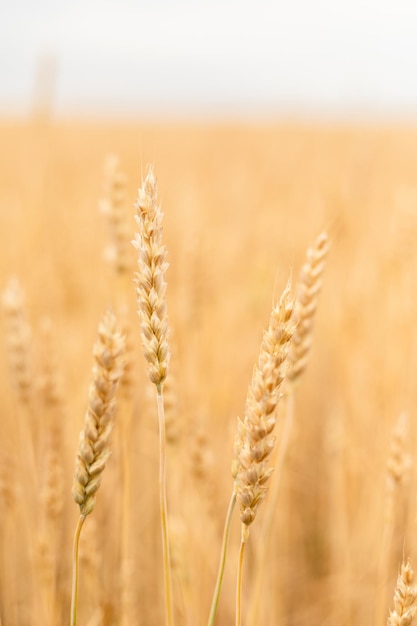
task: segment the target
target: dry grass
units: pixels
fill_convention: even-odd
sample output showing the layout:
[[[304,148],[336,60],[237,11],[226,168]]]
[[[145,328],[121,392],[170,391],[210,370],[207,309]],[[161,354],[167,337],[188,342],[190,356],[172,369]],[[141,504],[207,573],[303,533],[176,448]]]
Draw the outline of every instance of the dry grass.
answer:
[[[175,624],[206,625],[216,575],[224,518],[231,487],[230,464],[237,416],[241,414],[273,292],[280,292],[289,272],[298,277],[309,244],[328,224],[331,247],[316,315],[308,365],[298,382],[293,426],[283,470],[262,589],[261,624],[368,626],[375,621],[376,597],[381,593],[385,624],[402,555],[416,562],[416,464],[407,464],[407,478],[395,487],[394,509],[390,515],[389,551],[383,558],[385,575],[378,582],[387,509],[386,466],[400,459],[390,454],[393,423],[403,411],[409,415],[406,457],[416,458],[417,257],[413,243],[417,225],[416,160],[417,132],[411,128],[307,127],[292,125],[228,127],[110,125],[70,122],[55,125],[0,122],[0,291],[6,294],[11,276],[17,276],[23,298],[8,299],[9,312],[1,320],[4,350],[0,359],[0,427],[0,618],[3,626],[68,625],[70,609],[72,535],[78,512],[70,496],[74,457],[89,384],[91,353],[101,312],[110,304],[128,332],[129,376],[113,438],[112,452],[92,517],[86,521],[80,552],[79,625],[162,624],[164,619],[163,579],[158,507],[158,423],[140,343],[132,272],[104,262],[103,253],[109,247],[109,224],[96,205],[103,196],[103,165],[109,153],[118,154],[122,174],[112,192],[119,211],[126,207],[126,220],[120,216],[123,268],[134,268],[136,252],[125,240],[135,237],[134,204],[144,164],[154,161],[164,213],[164,239],[170,264],[168,291],[172,356],[167,380],[176,402],[167,454],[167,495],[172,547]],[[251,601],[255,568],[271,500],[275,471],[246,548],[242,603],[243,624]],[[234,517],[217,622],[219,626],[233,623],[239,516]],[[54,515],[54,536],[44,518],[54,482],[60,495]],[[288,397],[279,403],[275,431],[278,445],[282,438]],[[10,326],[10,304],[23,326]],[[116,250],[119,225],[110,232]],[[46,337],[42,319],[51,319]]]

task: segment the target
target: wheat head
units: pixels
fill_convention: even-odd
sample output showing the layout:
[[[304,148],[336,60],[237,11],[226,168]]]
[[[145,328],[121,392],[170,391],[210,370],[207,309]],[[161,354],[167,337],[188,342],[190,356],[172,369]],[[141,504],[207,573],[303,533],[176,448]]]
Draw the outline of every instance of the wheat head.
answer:
[[[152,168],[149,166],[147,175],[138,193],[138,197],[135,206],[137,213],[135,217],[139,229],[133,243],[138,252],[138,271],[135,276],[138,310],[141,323],[142,342],[145,358],[148,364],[148,371],[150,379],[155,385],[160,386],[166,378],[170,355],[168,341],[168,327],[165,274],[168,267],[165,247],[162,243],[162,223],[163,215],[158,199],[157,186]]]
[[[295,304],[295,317],[297,324],[292,341],[289,356],[289,364],[288,379],[294,382],[303,372],[307,364],[311,344],[313,323],[318,301],[318,297],[322,284],[322,275],[324,271],[329,247],[328,235],[324,232],[319,235],[311,248],[307,252],[307,259],[301,271],[297,289]]]
[[[75,501],[80,507],[80,514],[84,517],[92,512],[95,504],[95,495],[100,485],[102,472],[110,455],[110,441],[116,404],[116,393],[119,381],[123,373],[125,342],[116,325],[115,317],[109,310],[99,326],[98,339],[94,347],[93,381],[90,387],[88,407],[85,415],[84,428],[80,436],[80,440],[76,463],[72,494]]]
[[[235,456],[233,464],[233,475],[235,479],[235,490],[240,509],[240,517],[242,524],[242,542],[247,540],[250,525],[254,521],[259,506],[266,494],[267,489],[265,485],[273,470],[268,467],[268,458],[272,451],[275,439],[272,433],[276,420],[276,410],[280,395],[280,388],[286,374],[287,365],[286,361],[291,339],[294,332],[293,309],[294,305],[288,285],[284,291],[279,302],[272,311],[268,328],[264,333],[258,361],[254,368],[251,385],[249,386],[246,403],[245,418],[238,421],[238,434],[235,441]]]
[[[396,588],[394,594],[394,610],[391,611],[387,622],[387,626],[409,626],[413,621],[417,608],[416,604],[417,592],[417,587],[414,583],[414,573],[409,561],[406,564],[402,562],[400,573],[397,580]]]

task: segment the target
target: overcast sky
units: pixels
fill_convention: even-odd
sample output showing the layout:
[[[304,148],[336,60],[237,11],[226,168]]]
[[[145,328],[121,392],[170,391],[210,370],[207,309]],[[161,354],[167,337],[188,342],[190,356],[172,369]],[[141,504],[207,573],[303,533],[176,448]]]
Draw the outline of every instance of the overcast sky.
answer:
[[[247,114],[358,113],[417,117],[417,0],[257,0],[212,0],[205,2],[186,0],[12,0],[0,0],[0,110],[29,111],[35,89],[35,77],[40,67],[55,66],[54,107],[57,112],[126,113],[130,115]]]

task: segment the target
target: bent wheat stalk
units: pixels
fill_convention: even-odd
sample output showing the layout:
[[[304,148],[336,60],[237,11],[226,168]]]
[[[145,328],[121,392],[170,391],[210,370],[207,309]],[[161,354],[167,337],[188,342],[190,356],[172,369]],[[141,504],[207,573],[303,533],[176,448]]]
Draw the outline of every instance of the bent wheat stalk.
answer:
[[[80,515],[74,537],[73,560],[73,577],[71,611],[71,626],[76,626],[77,621],[78,587],[78,549],[81,530],[86,517],[93,512],[95,503],[96,493],[100,486],[102,473],[110,454],[110,439],[113,427],[113,422],[116,405],[116,394],[119,382],[122,376],[124,367],[124,340],[117,328],[115,317],[111,312],[107,312],[99,326],[98,332],[99,336],[94,348],[93,381],[90,388],[88,406],[85,416],[84,428],[81,433],[79,447],[77,455],[72,494],[75,501],[80,506]]]
[[[139,191],[135,206],[137,213],[135,217],[138,228],[133,244],[138,252],[138,271],[135,276],[138,312],[140,318],[143,352],[148,365],[149,378],[156,387],[156,395],[159,425],[159,457],[160,461],[159,474],[160,513],[166,609],[166,626],[173,626],[173,604],[166,490],[166,438],[163,383],[167,375],[170,353],[168,343],[168,326],[165,273],[168,267],[165,247],[162,243],[162,223],[163,215],[158,199],[157,186],[152,168],[149,166],[147,175]]]

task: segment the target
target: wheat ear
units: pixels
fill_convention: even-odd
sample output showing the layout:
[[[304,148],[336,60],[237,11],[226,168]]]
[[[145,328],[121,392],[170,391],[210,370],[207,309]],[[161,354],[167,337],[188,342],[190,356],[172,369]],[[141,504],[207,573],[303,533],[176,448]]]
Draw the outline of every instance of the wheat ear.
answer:
[[[287,371],[287,357],[291,339],[294,333],[293,306],[289,284],[284,291],[278,304],[272,311],[268,328],[264,333],[258,362],[254,368],[251,385],[248,390],[244,420],[238,420],[238,434],[235,441],[235,455],[233,472],[235,479],[235,490],[240,508],[240,517],[242,524],[242,541],[246,542],[249,535],[249,527],[255,519],[258,508],[267,493],[266,483],[273,471],[267,465],[275,440],[272,433],[276,420],[275,412],[280,398],[280,388]]]
[[[159,427],[159,493],[165,594],[166,620],[167,626],[173,626],[173,603],[170,556],[166,486],[166,435],[163,384],[166,378],[170,356],[168,341],[168,324],[166,294],[167,285],[165,275],[168,266],[165,247],[162,243],[162,225],[163,215],[159,201],[156,180],[150,165],[146,177],[138,193],[138,197],[135,206],[137,212],[135,218],[138,228],[133,244],[138,251],[138,271],[135,276],[138,312],[140,318],[143,352],[148,365],[148,372],[151,382],[155,384]]]
[[[386,595],[386,584],[392,556],[392,542],[395,525],[398,500],[400,493],[401,486],[404,482],[411,464],[411,456],[407,449],[409,433],[408,413],[401,413],[396,422],[392,434],[389,456],[387,462],[384,520],[382,538],[379,553],[379,558],[377,578],[376,608],[375,615],[375,626],[381,624],[387,608]]]
[[[33,394],[33,375],[30,363],[31,339],[31,330],[26,317],[24,293],[19,281],[12,277],[2,295],[2,302],[4,311],[7,317],[8,331],[7,340],[9,351],[9,355],[10,367],[17,392],[18,400],[24,405],[30,404]]]
[[[297,287],[294,316],[297,324],[292,341],[289,353],[289,361],[290,365],[287,377],[293,383],[298,380],[306,367],[311,346],[313,324],[318,301],[318,296],[322,286],[322,277],[326,263],[326,258],[329,248],[329,240],[326,233],[322,232],[317,238],[312,247],[307,250],[307,259],[301,271]]]
[[[138,309],[141,325],[142,342],[145,358],[148,364],[148,372],[150,379],[157,387],[161,386],[166,377],[170,355],[168,343],[168,327],[165,274],[168,267],[166,260],[166,250],[162,242],[162,223],[163,215],[158,199],[157,184],[151,167],[149,167],[147,175],[138,193],[138,197],[135,206],[137,213],[135,217],[138,226],[138,230],[133,244],[138,252],[138,271],[135,276]]]
[[[306,259],[301,271],[297,285],[294,307],[294,317],[296,325],[290,346],[288,356],[289,368],[286,377],[290,384],[289,392],[286,399],[285,418],[275,461],[275,474],[270,497],[271,503],[263,527],[259,548],[257,552],[257,563],[255,580],[249,602],[248,619],[248,625],[253,626],[259,622],[258,614],[262,596],[263,578],[265,570],[264,565],[266,558],[273,527],[278,501],[282,472],[290,440],[294,415],[294,392],[297,384],[306,367],[312,340],[312,334],[319,293],[322,285],[322,277],[325,267],[329,244],[328,235],[323,231],[316,239],[314,245],[307,250]]]
[[[414,573],[409,561],[406,564],[402,562],[400,573],[398,577],[394,595],[394,610],[390,612],[387,622],[387,626],[410,626],[412,623],[417,610],[416,602],[417,596],[417,587],[414,583]]]
[[[103,196],[100,202],[100,209],[107,217],[109,222],[112,241],[106,251],[106,256],[111,263],[116,273],[123,274],[129,273],[131,269],[131,262],[129,253],[130,247],[129,227],[127,218],[128,212],[127,191],[128,179],[124,172],[121,171],[118,157],[115,155],[109,155],[105,163]]]
[[[74,539],[73,566],[73,582],[71,612],[71,626],[75,626],[77,617],[78,581],[78,551],[80,532],[85,519],[94,509],[96,493],[100,485],[103,470],[110,455],[110,441],[116,404],[116,394],[119,382],[123,373],[125,340],[117,329],[115,317],[109,310],[98,327],[98,339],[94,347],[93,381],[90,387],[88,406],[85,416],[84,428],[81,433],[79,447],[77,455],[72,494],[75,501],[80,506],[80,516],[77,526]]]
[[[235,456],[233,466],[233,475],[235,479],[235,493],[240,508],[241,530],[241,545],[239,554],[236,597],[236,626],[241,626],[241,589],[244,548],[249,536],[249,529],[256,517],[259,506],[265,497],[267,490],[266,484],[273,470],[268,467],[268,461],[274,446],[273,430],[276,422],[276,411],[280,396],[280,389],[287,372],[287,357],[295,326],[293,317],[294,303],[291,297],[289,284],[287,285],[278,304],[272,310],[268,328],[264,333],[257,365],[254,369],[251,384],[248,390],[244,420],[238,420],[238,432],[235,442]]]
[[[34,497],[39,491],[39,446],[41,431],[39,424],[37,412],[38,405],[34,401],[35,394],[32,358],[32,332],[27,314],[25,293],[18,278],[12,277],[9,281],[2,295],[2,307],[4,312],[6,325],[6,338],[12,383],[15,387],[17,416],[16,425],[22,456],[22,469],[28,473],[27,480],[29,485],[31,485],[29,497]]]

